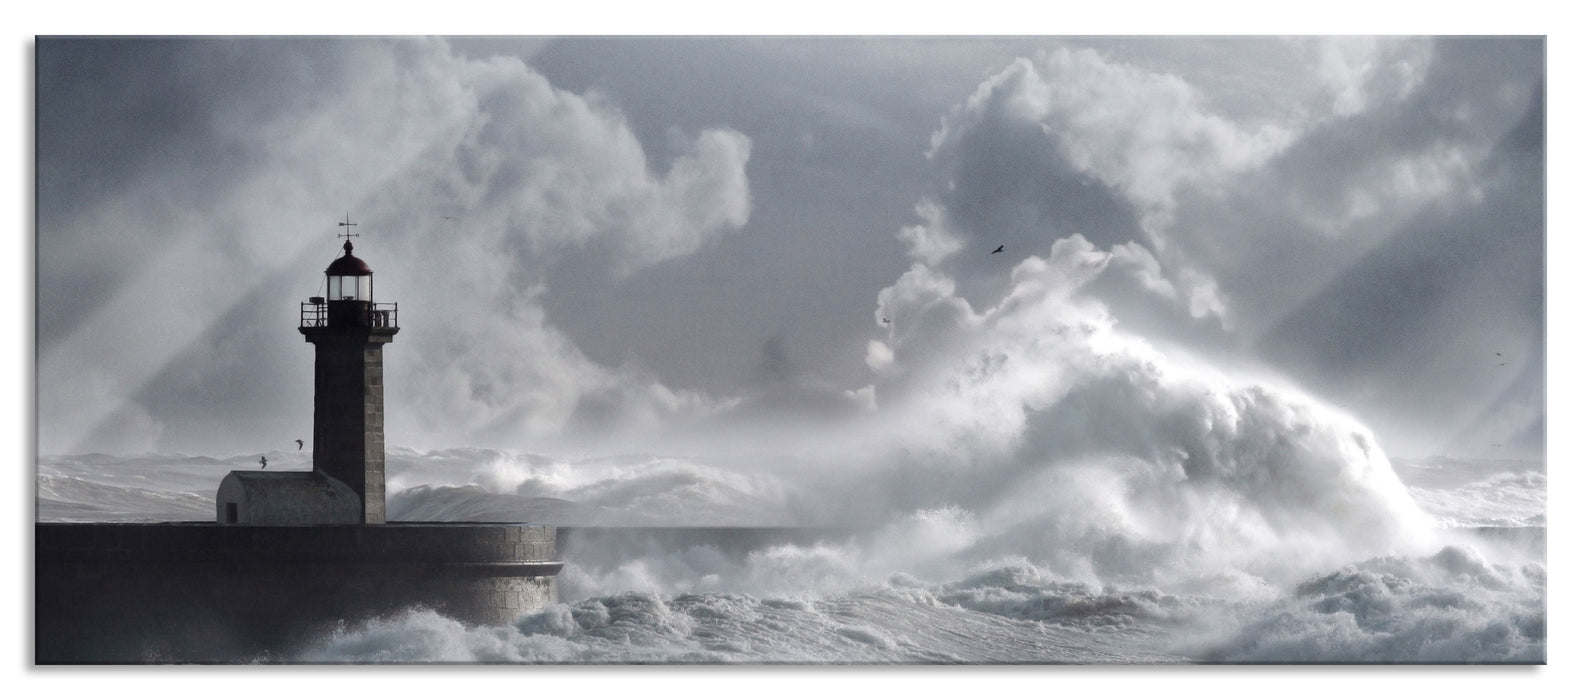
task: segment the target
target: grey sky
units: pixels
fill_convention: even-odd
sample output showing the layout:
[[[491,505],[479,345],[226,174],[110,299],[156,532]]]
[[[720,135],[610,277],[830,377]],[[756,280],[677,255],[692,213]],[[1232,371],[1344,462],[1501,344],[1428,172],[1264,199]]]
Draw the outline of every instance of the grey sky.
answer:
[[[312,352],[295,330],[297,302],[313,295],[338,247],[335,222],[350,210],[381,301],[400,302],[403,331],[387,350],[390,443],[426,447],[483,444],[530,450],[659,450],[893,415],[963,348],[1037,365],[1036,343],[1009,327],[1019,284],[1062,285],[1023,260],[1068,270],[1092,248],[1103,270],[1052,308],[1080,327],[1098,304],[1119,329],[1182,361],[1298,387],[1360,418],[1392,454],[1543,455],[1544,445],[1544,42],[1540,39],[585,38],[581,39],[39,40],[37,66],[39,451],[245,452],[277,448],[310,433]],[[1093,397],[1112,379],[1094,379],[1058,405],[1130,405]],[[1038,419],[1065,436],[1078,424],[1055,413]]]

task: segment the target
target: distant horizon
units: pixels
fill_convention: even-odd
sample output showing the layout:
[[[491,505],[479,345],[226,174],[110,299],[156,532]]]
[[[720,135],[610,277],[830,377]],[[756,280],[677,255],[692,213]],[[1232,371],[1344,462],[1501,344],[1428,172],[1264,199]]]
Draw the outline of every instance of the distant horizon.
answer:
[[[574,462],[626,456],[655,457],[684,457],[687,455],[652,452],[606,453],[593,452],[571,455],[514,448],[479,445],[454,445],[447,447],[420,448],[404,445],[388,445],[386,450],[407,451],[417,454],[441,453],[456,450],[486,450],[508,454],[563,459]],[[270,450],[247,452],[201,452],[157,451],[133,453],[103,452],[39,453],[38,458],[45,459],[94,456],[122,458],[149,457],[171,457],[204,458],[222,461],[242,460],[254,465],[258,455],[293,454],[294,449],[275,448]],[[1547,459],[1540,457],[1529,458],[1509,457],[1477,457],[1448,454],[1416,455],[1399,455],[1389,454],[1390,461],[1425,462],[1440,460],[1472,460],[1498,462],[1502,461],[1547,464]],[[271,461],[271,470],[276,469],[276,463]],[[307,457],[311,460],[311,452],[306,452]],[[305,467],[312,469],[310,463]]]

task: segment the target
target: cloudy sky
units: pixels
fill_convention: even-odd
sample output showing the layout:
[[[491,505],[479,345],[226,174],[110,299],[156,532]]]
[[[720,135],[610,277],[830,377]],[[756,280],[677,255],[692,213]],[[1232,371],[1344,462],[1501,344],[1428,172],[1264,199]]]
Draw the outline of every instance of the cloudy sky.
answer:
[[[475,444],[547,452],[777,451],[810,441],[839,446],[932,420],[1025,441],[1029,417],[1068,442],[1110,428],[1093,418],[1158,409],[1160,426],[1182,419],[1183,386],[1271,387],[1361,422],[1389,454],[1542,458],[1545,451],[1545,43],[1542,39],[1410,38],[697,38],[41,40],[37,42],[37,417],[40,454],[149,451],[226,454],[284,449],[312,433],[312,349],[296,331],[298,302],[318,294],[343,216],[358,223],[357,254],[374,267],[376,300],[399,302],[402,330],[386,351],[388,442],[422,449]]]

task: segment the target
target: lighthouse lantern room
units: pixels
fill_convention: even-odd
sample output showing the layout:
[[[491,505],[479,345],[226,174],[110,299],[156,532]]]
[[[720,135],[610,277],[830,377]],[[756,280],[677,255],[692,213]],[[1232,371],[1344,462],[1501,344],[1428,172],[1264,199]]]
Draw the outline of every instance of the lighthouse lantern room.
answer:
[[[351,300],[366,302],[372,302],[372,270],[364,261],[352,255],[353,244],[348,240],[343,247],[345,255],[333,261],[326,270],[327,298],[332,301]]]

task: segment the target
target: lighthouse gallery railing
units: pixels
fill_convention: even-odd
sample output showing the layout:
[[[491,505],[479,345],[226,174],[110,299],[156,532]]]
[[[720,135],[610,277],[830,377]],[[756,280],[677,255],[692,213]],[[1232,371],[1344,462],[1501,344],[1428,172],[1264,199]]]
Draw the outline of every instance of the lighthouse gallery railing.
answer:
[[[396,302],[374,303],[349,301],[345,302],[325,302],[316,300],[301,303],[300,327],[306,328],[325,327],[330,326],[332,315],[336,320],[337,324],[349,321],[349,325],[374,329],[389,329],[398,328],[398,306]],[[332,305],[355,304],[363,308],[336,308],[332,314],[330,307]]]

